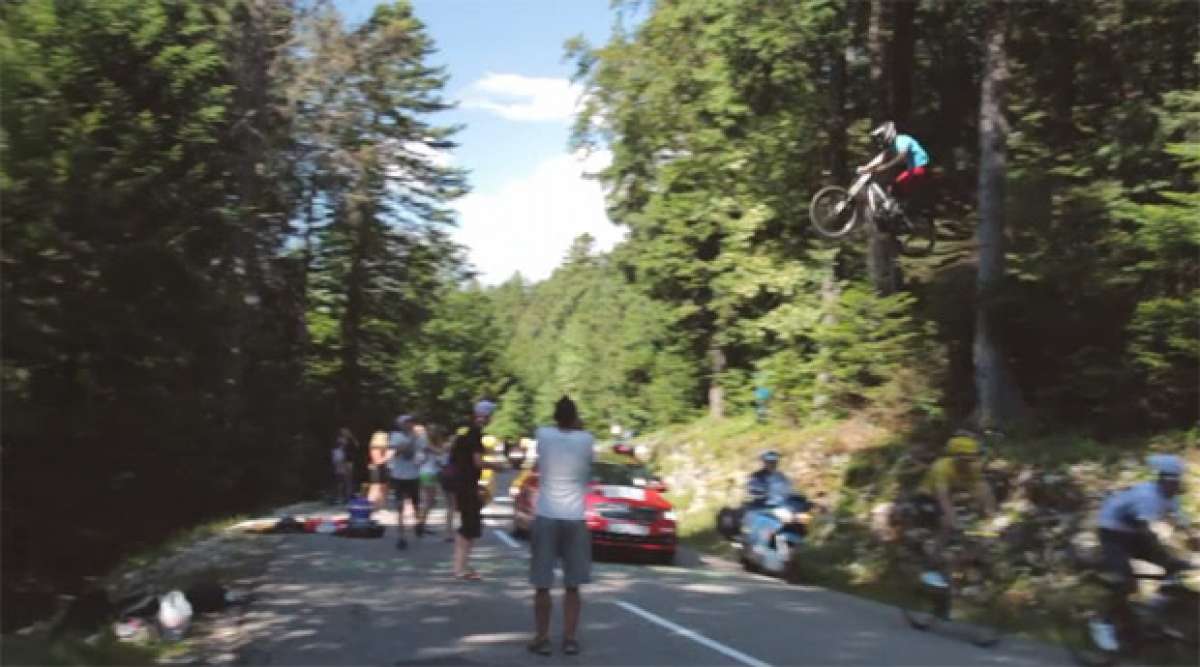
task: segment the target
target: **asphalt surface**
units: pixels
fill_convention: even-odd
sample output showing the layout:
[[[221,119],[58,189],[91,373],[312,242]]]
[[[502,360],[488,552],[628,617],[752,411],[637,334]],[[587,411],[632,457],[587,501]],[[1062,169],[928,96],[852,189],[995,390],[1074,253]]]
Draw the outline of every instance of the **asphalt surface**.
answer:
[[[396,551],[393,529],[382,539],[348,539],[322,535],[290,535],[283,542],[258,591],[260,596],[233,630],[231,661],[243,664],[310,665],[818,665],[1062,665],[1067,657],[1061,648],[1009,638],[993,649],[979,649],[952,633],[923,633],[909,629],[896,608],[818,588],[790,585],[766,577],[747,574],[732,565],[684,557],[685,567],[596,562],[591,585],[585,586],[580,656],[564,656],[560,650],[560,593],[556,590],[552,633],[556,648],[553,657],[534,656],[524,649],[532,633],[532,591],[527,582],[528,547],[507,535],[511,505],[505,494],[510,475],[501,476],[498,500],[485,511],[485,531],[472,560],[484,580],[464,583],[451,578],[451,546],[441,533],[418,540],[409,535],[409,549]],[[384,522],[394,522],[394,513],[382,513]]]

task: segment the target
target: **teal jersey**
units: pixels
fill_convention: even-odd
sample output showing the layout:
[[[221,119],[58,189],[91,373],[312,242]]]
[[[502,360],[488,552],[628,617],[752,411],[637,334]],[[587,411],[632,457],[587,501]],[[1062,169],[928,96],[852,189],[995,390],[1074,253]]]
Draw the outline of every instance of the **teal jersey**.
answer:
[[[898,134],[894,142],[894,148],[898,154],[903,153],[907,151],[906,168],[909,169],[926,166],[930,160],[928,154],[918,141],[909,135],[903,134]]]

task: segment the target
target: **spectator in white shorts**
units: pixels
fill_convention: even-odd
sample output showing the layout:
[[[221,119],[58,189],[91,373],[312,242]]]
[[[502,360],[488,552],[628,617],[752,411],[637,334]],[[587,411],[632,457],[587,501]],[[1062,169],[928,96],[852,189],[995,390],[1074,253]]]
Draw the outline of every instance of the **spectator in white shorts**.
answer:
[[[535,613],[536,635],[527,648],[538,655],[551,655],[551,644],[548,636],[552,606],[550,590],[554,583],[556,563],[561,560],[565,592],[563,605],[564,631],[562,650],[566,655],[577,655],[580,650],[576,635],[581,610],[580,585],[590,582],[591,560],[591,543],[585,520],[585,499],[591,474],[594,437],[583,429],[575,403],[565,396],[556,403],[554,418],[557,426],[539,428],[536,433],[539,456],[536,467],[540,483],[531,542],[530,580],[535,589]]]

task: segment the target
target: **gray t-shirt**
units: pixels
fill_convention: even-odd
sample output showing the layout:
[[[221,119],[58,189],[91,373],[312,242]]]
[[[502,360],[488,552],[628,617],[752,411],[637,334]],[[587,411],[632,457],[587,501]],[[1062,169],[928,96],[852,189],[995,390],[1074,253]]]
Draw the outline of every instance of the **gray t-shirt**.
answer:
[[[390,462],[392,478],[406,480],[419,478],[419,466],[423,453],[421,449],[421,439],[414,434],[410,434],[400,431],[396,431],[389,434],[389,448],[393,449],[394,455]]]
[[[539,458],[537,464],[539,483],[536,514],[543,517],[566,520],[583,520],[585,516],[585,499],[591,474],[594,438],[589,432],[581,430],[561,430],[556,427],[540,427],[535,434]]]

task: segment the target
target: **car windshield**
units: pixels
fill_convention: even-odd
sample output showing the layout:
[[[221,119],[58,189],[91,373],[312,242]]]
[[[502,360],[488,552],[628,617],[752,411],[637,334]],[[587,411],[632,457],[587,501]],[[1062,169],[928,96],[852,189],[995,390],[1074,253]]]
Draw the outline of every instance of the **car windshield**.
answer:
[[[595,462],[592,466],[591,482],[607,485],[640,486],[645,486],[651,478],[650,474],[643,466],[637,465]]]

